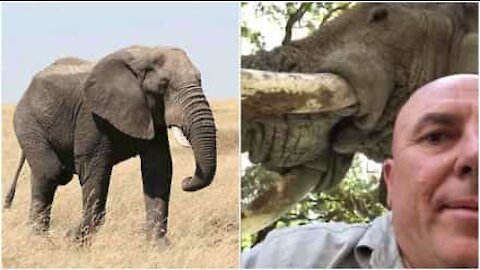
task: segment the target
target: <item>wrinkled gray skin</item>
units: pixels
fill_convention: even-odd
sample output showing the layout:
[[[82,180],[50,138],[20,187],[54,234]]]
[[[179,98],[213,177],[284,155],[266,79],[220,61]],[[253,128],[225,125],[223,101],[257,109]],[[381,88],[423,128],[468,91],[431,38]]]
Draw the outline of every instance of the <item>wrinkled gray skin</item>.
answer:
[[[350,83],[358,99],[357,105],[329,114],[314,113],[294,114],[263,118],[249,113],[254,108],[242,102],[242,152],[248,152],[252,162],[261,163],[265,168],[285,173],[293,170],[315,172],[318,177],[316,191],[329,189],[341,180],[348,169],[355,152],[362,152],[378,162],[392,155],[390,150],[393,121],[399,109],[413,91],[428,82],[445,75],[457,73],[478,73],[478,9],[477,4],[413,4],[367,3],[354,6],[310,36],[272,50],[242,57],[242,68],[283,72],[310,73],[333,73],[341,76]],[[263,100],[268,103],[278,97],[263,95]],[[296,97],[288,97],[291,101]]]
[[[200,74],[182,49],[167,47],[157,47],[153,48],[133,46],[108,55],[96,64],[73,58],[60,59],[34,77],[29,87],[17,106],[14,115],[14,129],[25,157],[31,168],[32,199],[30,219],[38,232],[48,231],[52,203],[56,187],[69,183],[74,173],[79,176],[83,198],[83,222],[70,233],[77,240],[83,241],[104,222],[105,208],[112,166],[124,160],[140,154],[144,196],[146,208],[147,234],[150,239],[161,239],[166,233],[172,171],[172,165],[167,133],[167,126],[176,126],[181,128],[192,146],[196,162],[195,176],[183,179],[182,188],[186,191],[193,191],[209,186],[216,172],[216,131],[212,113],[201,87]],[[10,206],[16,183],[15,179],[10,193],[7,197],[6,206]]]

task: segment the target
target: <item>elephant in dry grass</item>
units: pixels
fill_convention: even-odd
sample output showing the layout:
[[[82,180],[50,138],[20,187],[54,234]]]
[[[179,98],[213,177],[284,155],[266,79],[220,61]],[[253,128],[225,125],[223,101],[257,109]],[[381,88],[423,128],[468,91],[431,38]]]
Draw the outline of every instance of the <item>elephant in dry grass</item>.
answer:
[[[94,63],[75,58],[65,58],[58,60],[35,76],[16,108],[14,115],[14,129],[22,150],[22,158],[18,170],[26,159],[31,169],[32,192],[30,218],[37,232],[48,231],[52,203],[57,186],[68,184],[74,174],[78,175],[82,189],[83,203],[83,220],[79,226],[71,231],[71,237],[82,242],[104,222],[106,202],[112,167],[123,160],[139,155],[141,160],[141,168],[146,209],[147,234],[150,239],[162,239],[166,233],[172,173],[172,164],[167,133],[167,127],[175,127],[183,132],[192,148],[196,163],[194,175],[183,180],[182,187],[185,191],[195,191],[208,186],[213,180],[216,170],[216,130],[212,112],[202,90],[200,73],[182,49],[171,47],[152,47],[132,46],[113,53]],[[18,175],[18,171],[6,200],[5,206],[10,208]]]

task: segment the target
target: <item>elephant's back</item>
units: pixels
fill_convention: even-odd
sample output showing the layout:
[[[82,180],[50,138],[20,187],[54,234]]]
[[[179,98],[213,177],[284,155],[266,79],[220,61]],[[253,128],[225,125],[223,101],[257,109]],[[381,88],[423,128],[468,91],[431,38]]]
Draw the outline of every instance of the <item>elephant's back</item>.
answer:
[[[62,76],[71,77],[71,76],[75,77],[81,74],[86,73],[90,73],[94,66],[96,62],[91,62],[80,58],[72,57],[65,57],[59,59],[55,61],[50,65],[35,75],[35,78],[40,78],[52,76]]]
[[[57,60],[43,70],[39,72],[35,75],[22,100],[25,100],[26,106],[36,111],[35,112],[44,117],[47,109],[52,109],[57,108],[63,110],[74,106],[81,98],[83,90],[82,85],[89,75],[95,63],[78,58],[72,57],[65,57]]]
[[[23,111],[24,114],[28,114],[37,121],[42,126],[47,130],[54,124],[64,118],[69,118],[74,112],[76,107],[81,101],[83,95],[82,86],[89,73],[74,74],[52,73],[43,73],[41,72],[34,77],[25,94],[20,101],[17,107],[17,111]]]
[[[19,102],[15,111],[14,120],[15,131],[20,141],[22,138],[41,137],[59,154],[64,153],[68,156],[73,149],[73,133],[76,120],[76,116],[80,106],[82,105],[83,95],[82,85],[89,75],[91,68],[91,64],[80,59],[68,58],[61,58],[45,69],[36,74],[32,80],[26,92]]]

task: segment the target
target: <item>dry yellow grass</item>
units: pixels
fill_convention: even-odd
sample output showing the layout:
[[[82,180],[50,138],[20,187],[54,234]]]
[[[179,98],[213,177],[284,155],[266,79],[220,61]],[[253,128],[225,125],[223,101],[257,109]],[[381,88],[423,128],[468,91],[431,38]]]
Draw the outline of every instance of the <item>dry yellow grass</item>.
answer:
[[[173,174],[168,237],[171,243],[168,247],[155,246],[146,242],[142,228],[145,218],[139,158],[130,159],[114,167],[107,205],[106,223],[95,236],[92,245],[86,248],[77,248],[65,238],[67,231],[79,223],[81,216],[81,192],[79,183],[76,177],[67,185],[57,191],[53,206],[50,233],[49,237],[33,236],[27,222],[30,199],[29,167],[25,165],[20,177],[16,195],[11,209],[3,210],[2,243],[2,260],[4,268],[192,268],[227,268],[238,267],[239,254],[238,233],[239,228],[238,203],[239,199],[238,152],[238,121],[237,102],[233,100],[211,102],[218,128],[218,161],[217,174],[213,184],[204,190],[191,193],[181,191],[181,179],[194,172],[194,160],[190,149],[183,148],[171,139],[174,172]],[[3,190],[2,199],[6,194],[18,162],[20,150],[12,128],[13,105],[3,105],[3,161]]]

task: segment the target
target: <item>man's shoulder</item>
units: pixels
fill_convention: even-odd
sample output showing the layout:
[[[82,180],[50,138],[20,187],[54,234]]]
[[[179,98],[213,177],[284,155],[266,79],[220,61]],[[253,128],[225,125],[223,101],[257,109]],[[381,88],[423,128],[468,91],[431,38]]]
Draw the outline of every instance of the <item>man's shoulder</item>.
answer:
[[[326,223],[314,223],[298,227],[280,229],[270,232],[264,241],[252,249],[242,254],[242,265],[245,267],[265,267],[269,268],[280,267],[304,268],[321,267],[327,267],[334,263],[333,260],[340,255],[342,257],[353,250],[360,238],[364,235],[370,224],[349,224],[337,222],[330,222]]]
[[[289,228],[283,228],[275,230],[268,234],[265,240],[272,241],[277,238],[281,238],[282,240],[289,239],[293,241],[317,242],[323,238],[321,237],[326,237],[330,240],[343,241],[353,238],[360,237],[368,228],[371,224],[350,224],[342,222],[317,222],[297,227]]]

